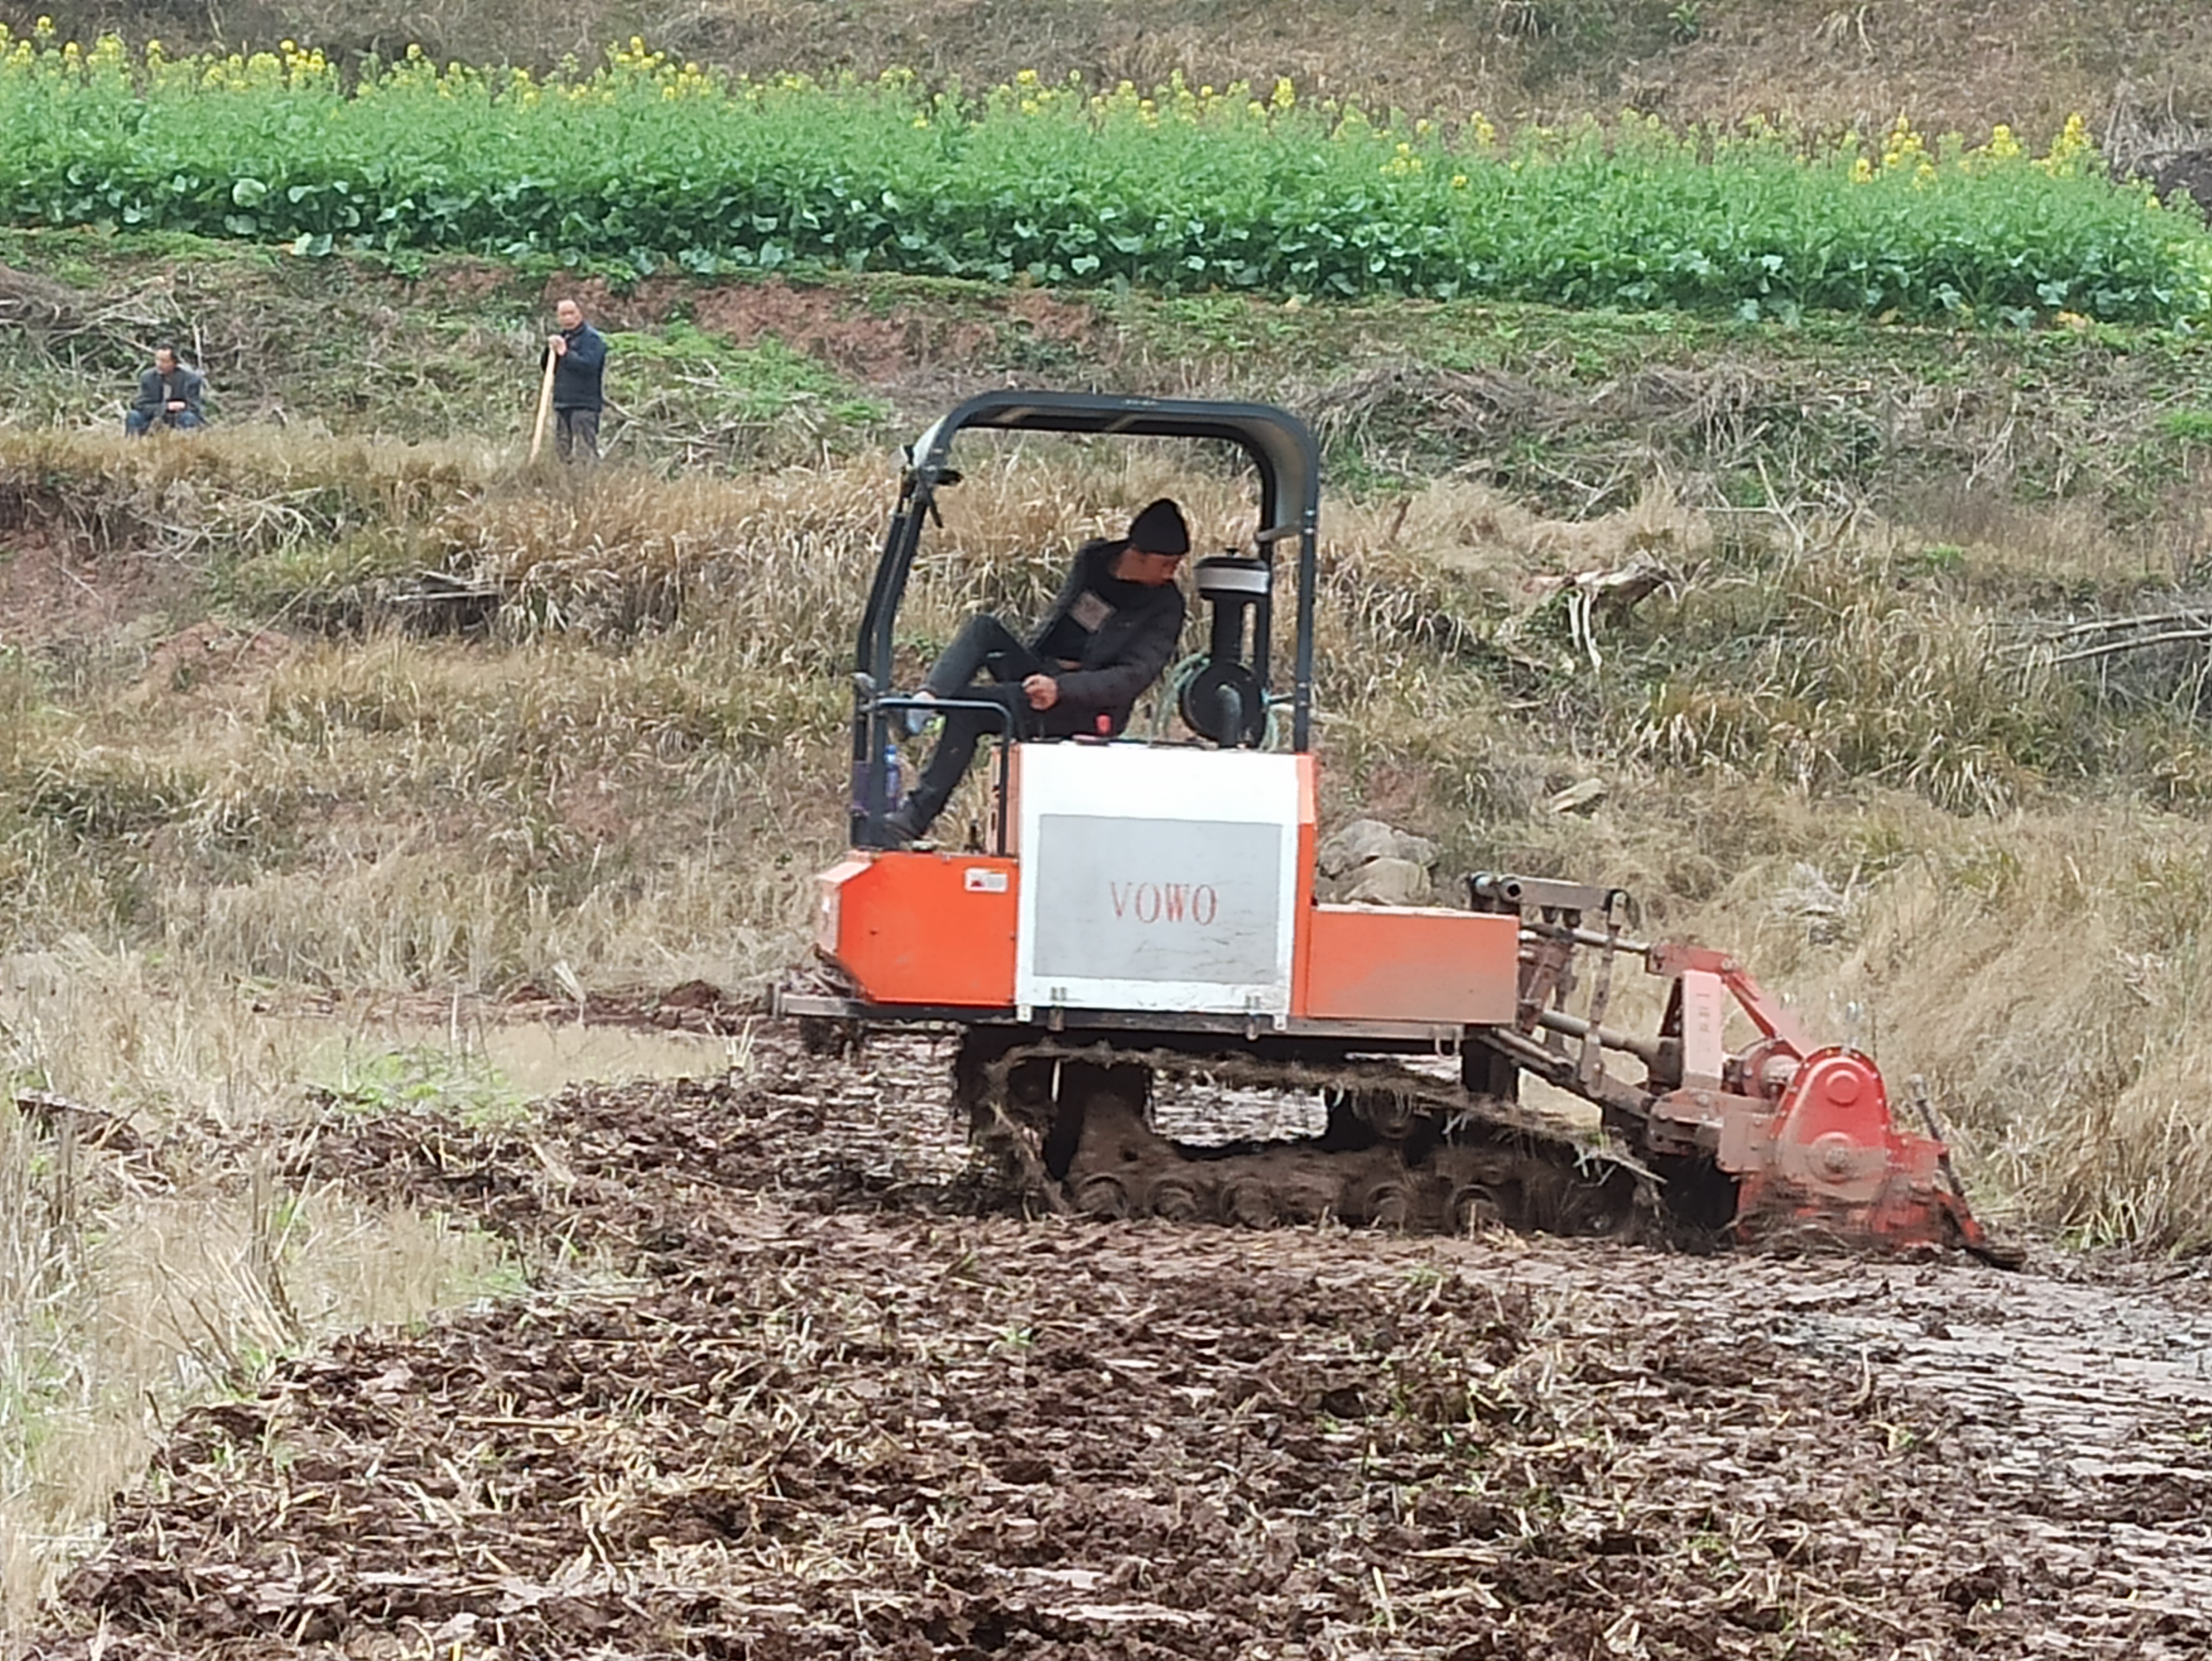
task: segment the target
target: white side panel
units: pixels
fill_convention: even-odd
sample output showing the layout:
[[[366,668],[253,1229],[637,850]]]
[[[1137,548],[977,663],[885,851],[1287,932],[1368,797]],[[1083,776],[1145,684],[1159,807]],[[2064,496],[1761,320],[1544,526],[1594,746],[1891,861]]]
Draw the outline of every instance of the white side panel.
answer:
[[[1280,1019],[1289,1014],[1298,856],[1297,758],[1288,755],[1067,743],[1020,745],[1017,757],[1021,869],[1015,998],[1019,1006],[1260,1014]]]

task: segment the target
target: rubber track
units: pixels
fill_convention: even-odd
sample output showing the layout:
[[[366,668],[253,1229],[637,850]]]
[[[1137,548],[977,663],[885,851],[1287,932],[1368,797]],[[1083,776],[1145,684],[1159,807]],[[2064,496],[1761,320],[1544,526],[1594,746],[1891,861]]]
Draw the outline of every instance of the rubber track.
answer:
[[[1029,1204],[1043,1209],[1261,1227],[1334,1220],[1414,1232],[1460,1232],[1488,1226],[1577,1236],[1630,1234],[1656,1208],[1656,1183],[1631,1161],[1570,1138],[1515,1104],[1480,1098],[1387,1062],[1283,1067],[1242,1056],[1195,1056],[1178,1051],[1024,1045],[962,1072],[973,1141]],[[1150,1128],[1144,1105],[1151,1079],[1164,1077],[1231,1088],[1315,1089],[1336,1092],[1341,1104],[1324,1137],[1194,1148],[1166,1139]],[[1046,1063],[1059,1063],[1061,1101],[1040,1093]]]

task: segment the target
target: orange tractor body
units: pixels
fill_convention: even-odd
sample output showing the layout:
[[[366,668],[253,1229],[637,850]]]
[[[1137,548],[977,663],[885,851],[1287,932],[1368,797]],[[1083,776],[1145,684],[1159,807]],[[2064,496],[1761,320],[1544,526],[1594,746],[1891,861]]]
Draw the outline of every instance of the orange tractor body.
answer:
[[[1869,1244],[1990,1249],[1935,1135],[1900,1129],[1874,1062],[1850,1047],[1820,1046],[1726,953],[1627,937],[1620,891],[1553,879],[1481,874],[1467,880],[1467,909],[1326,904],[1316,896],[1318,760],[1310,742],[1319,461],[1304,424],[1270,407],[1008,392],[970,401],[916,446],[865,622],[855,684],[854,850],[819,877],[815,942],[831,984],[779,995],[787,1013],[857,1025],[954,1026],[963,1035],[956,1075],[981,1128],[1030,1132],[1028,1168],[1047,1187],[1094,1209],[1237,1217],[1317,1209],[1359,1221],[1618,1219],[1568,1192],[1597,1169],[1613,1195],[1633,1185],[1660,1210],[1740,1236],[1806,1225]],[[1196,586],[1215,611],[1208,654],[1183,681],[1184,742],[1012,741],[1000,745],[994,816],[972,852],[889,846],[885,745],[907,701],[890,693],[890,624],[955,435],[970,427],[1224,439],[1243,448],[1261,475],[1259,552],[1199,562]],[[1317,1092],[1331,1104],[1319,1138],[1230,1151],[1172,1147],[1150,1133],[1152,1079],[1159,1068]],[[1542,1181],[1512,1159],[1540,1134],[1517,1100],[1529,1076],[1597,1106],[1604,1141],[1556,1158]],[[1620,1031],[1610,1015],[1614,963],[1626,957],[1666,983],[1664,1013],[1650,1036]],[[1285,581],[1297,600],[1295,670],[1287,696],[1271,684],[1272,609]]]

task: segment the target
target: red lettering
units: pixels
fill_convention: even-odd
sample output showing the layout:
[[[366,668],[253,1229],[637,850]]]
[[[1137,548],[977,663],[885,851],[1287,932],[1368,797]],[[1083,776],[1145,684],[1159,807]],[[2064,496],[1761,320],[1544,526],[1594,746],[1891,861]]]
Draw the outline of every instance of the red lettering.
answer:
[[[1148,881],[1124,883],[1109,880],[1109,898],[1115,919],[1131,919],[1144,926],[1188,922],[1200,927],[1212,927],[1218,917],[1220,903],[1218,890],[1211,884],[1161,883]]]

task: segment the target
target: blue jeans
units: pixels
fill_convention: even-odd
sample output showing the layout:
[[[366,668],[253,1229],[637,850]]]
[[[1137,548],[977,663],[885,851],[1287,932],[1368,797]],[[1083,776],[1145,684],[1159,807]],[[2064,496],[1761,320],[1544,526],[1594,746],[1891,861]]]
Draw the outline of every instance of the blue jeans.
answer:
[[[189,409],[179,411],[162,411],[157,417],[151,417],[134,408],[126,414],[125,434],[131,436],[146,436],[156,423],[177,430],[193,430],[200,429],[204,423],[199,415]]]

